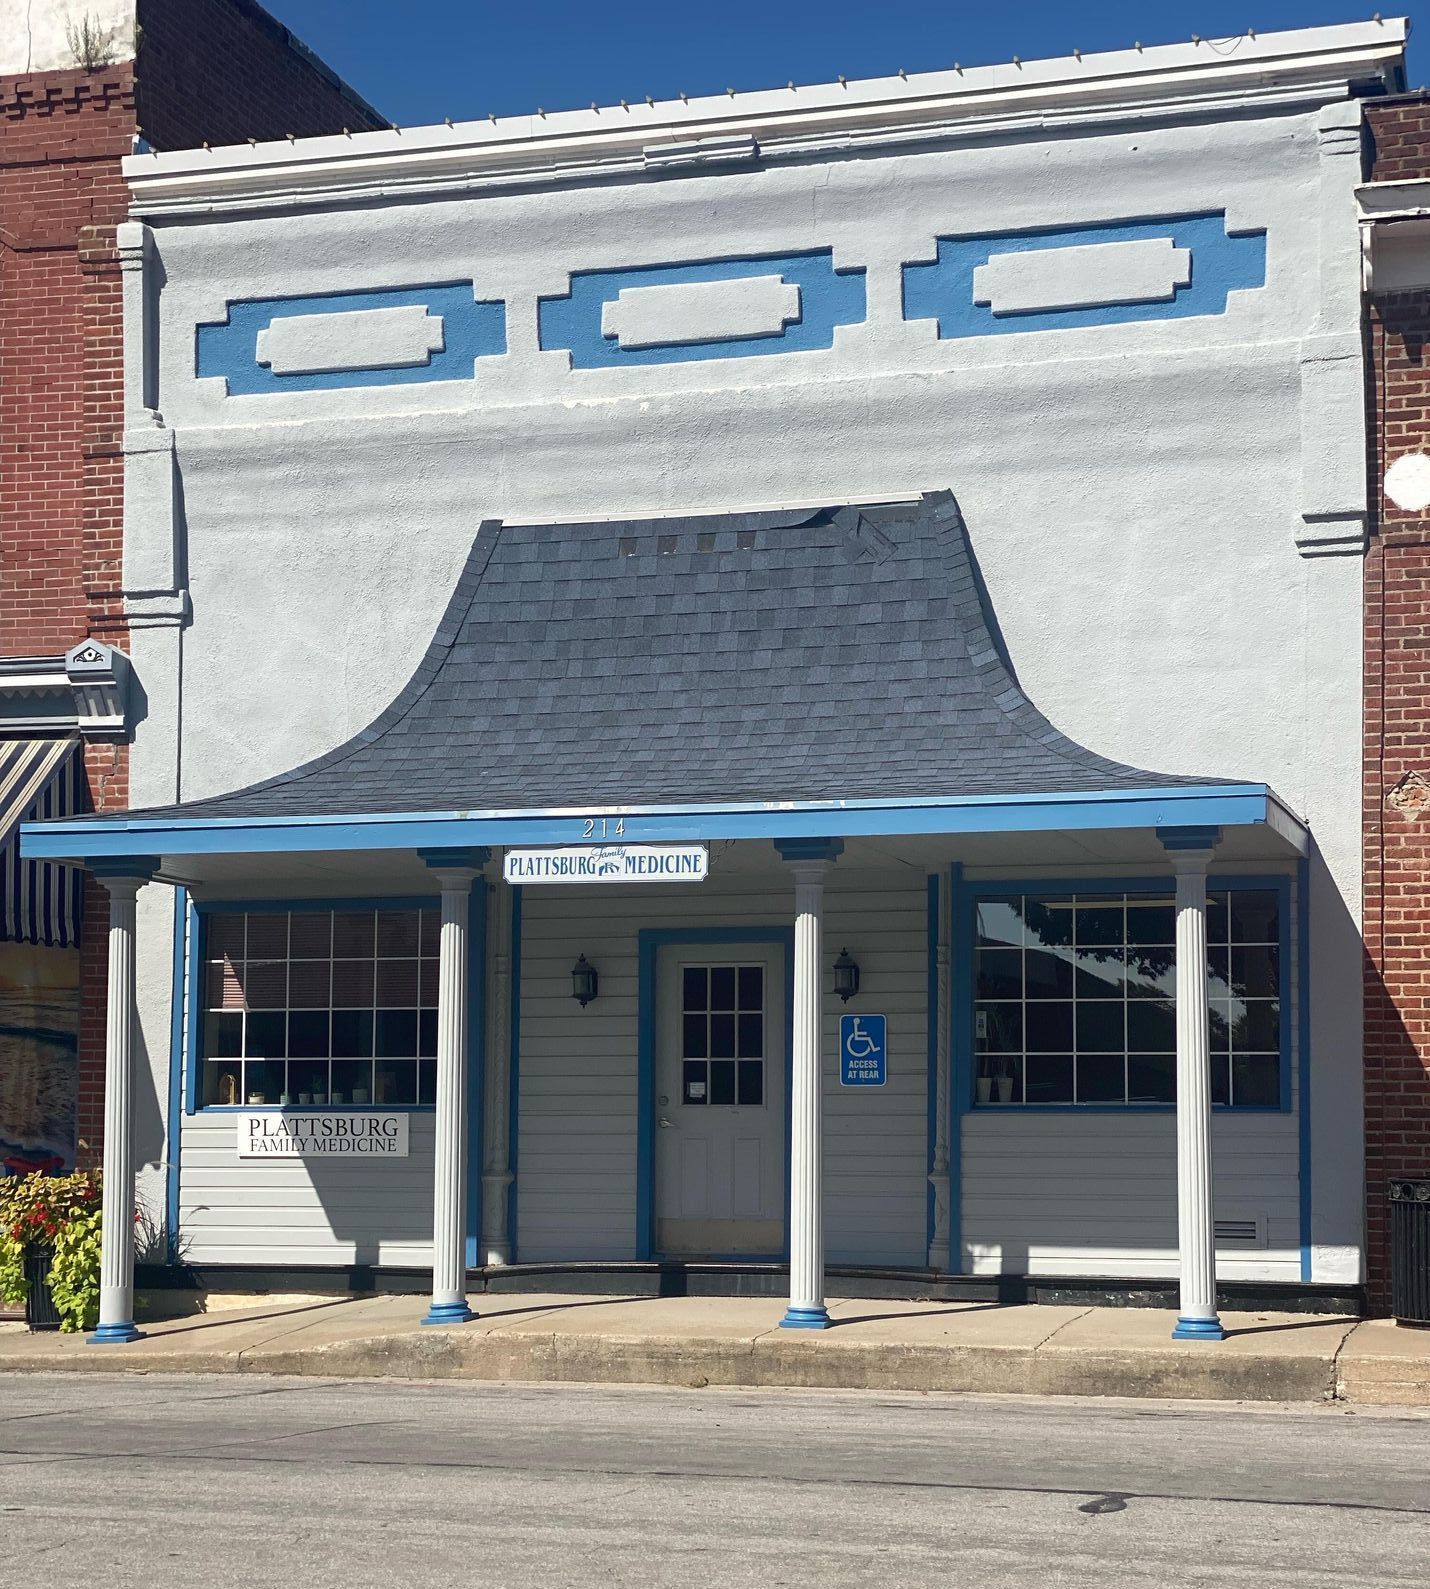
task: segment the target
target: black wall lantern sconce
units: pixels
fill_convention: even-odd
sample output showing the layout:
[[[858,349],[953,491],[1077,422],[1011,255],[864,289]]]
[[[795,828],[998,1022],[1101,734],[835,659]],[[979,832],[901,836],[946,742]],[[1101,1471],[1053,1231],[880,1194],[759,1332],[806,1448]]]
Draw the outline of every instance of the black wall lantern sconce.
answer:
[[[860,968],[849,954],[847,948],[842,948],[833,966],[835,991],[846,1004],[852,996],[858,995],[860,985]]]
[[[572,968],[572,995],[583,1008],[598,996],[598,975],[596,969],[590,965],[582,953]]]

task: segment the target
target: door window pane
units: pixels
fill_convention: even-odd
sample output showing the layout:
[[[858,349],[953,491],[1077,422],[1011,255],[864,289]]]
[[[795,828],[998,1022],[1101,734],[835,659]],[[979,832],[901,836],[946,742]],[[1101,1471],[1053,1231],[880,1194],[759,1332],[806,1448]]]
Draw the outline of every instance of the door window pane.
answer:
[[[736,1006],[736,969],[731,966],[711,967],[710,974],[710,1006],[712,1010],[733,1011]]]
[[[732,1013],[713,1013],[710,1018],[710,1053],[712,1058],[734,1058],[736,1050],[735,1027],[736,1016]]]
[[[765,1014],[764,1010],[765,968],[759,965],[682,966],[681,972],[682,1099],[688,1104],[762,1107],[764,1098]]]
[[[730,1105],[736,1103],[736,1066],[733,1060],[712,1060],[709,1067],[710,1075],[710,1104],[715,1105]]]
[[[687,966],[683,968],[683,1007],[685,1011],[702,1011],[708,1008],[708,970],[704,967]]]

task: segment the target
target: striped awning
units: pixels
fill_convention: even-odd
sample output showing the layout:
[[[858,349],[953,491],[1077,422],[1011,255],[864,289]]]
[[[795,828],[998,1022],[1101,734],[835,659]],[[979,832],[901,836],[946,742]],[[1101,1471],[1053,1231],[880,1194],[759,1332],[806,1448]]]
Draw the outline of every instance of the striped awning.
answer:
[[[78,737],[70,736],[31,740],[0,740],[0,939],[60,947],[75,946],[79,940],[83,874],[76,869],[45,862],[23,861],[18,854],[18,832],[21,822],[76,815],[80,808],[81,773]]]

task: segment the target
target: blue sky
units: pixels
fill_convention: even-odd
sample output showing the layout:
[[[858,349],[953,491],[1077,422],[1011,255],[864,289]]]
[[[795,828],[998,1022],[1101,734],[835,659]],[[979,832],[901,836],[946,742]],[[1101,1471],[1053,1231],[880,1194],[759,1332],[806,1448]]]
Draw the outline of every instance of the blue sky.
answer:
[[[265,0],[270,10],[399,125],[567,108],[637,99],[821,81],[945,67],[1094,50],[1233,34],[1369,18],[1374,8],[1349,0],[1326,4],[1310,0],[1198,0],[1195,4],[1070,3],[1066,0],[1003,0],[988,6],[949,0],[647,0],[526,0],[526,4],[475,0]],[[1385,15],[1408,15],[1416,25],[1411,51],[1412,87],[1430,74],[1430,0],[1385,9]]]

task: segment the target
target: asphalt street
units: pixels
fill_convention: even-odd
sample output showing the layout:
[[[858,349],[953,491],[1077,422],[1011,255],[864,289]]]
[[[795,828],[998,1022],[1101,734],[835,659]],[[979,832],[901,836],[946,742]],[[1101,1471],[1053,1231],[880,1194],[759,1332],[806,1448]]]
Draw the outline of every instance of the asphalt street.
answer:
[[[713,1391],[65,1374],[0,1379],[0,1586],[402,1585],[402,1589],[694,1585],[696,1589],[936,1585],[1100,1589],[1116,1586],[1413,1586],[1430,1583],[1430,1416],[1418,1413],[787,1391]]]

